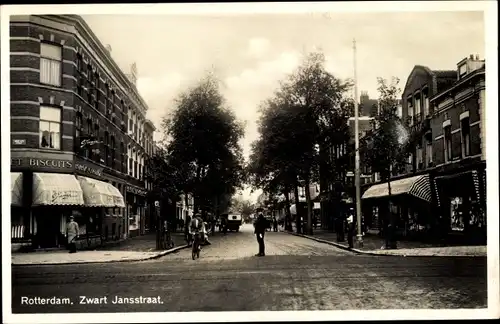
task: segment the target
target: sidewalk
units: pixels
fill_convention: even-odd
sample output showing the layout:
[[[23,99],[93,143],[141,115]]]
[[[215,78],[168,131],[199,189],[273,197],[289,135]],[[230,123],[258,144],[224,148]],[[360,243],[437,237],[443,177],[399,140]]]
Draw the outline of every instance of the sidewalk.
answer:
[[[485,245],[479,246],[441,246],[415,241],[397,241],[397,249],[391,249],[389,250],[381,249],[385,244],[384,240],[376,235],[365,235],[363,238],[363,247],[359,248],[354,240],[354,248],[349,250],[360,254],[375,255],[408,256],[472,256],[485,257],[487,254],[487,249]],[[337,242],[336,234],[325,230],[317,229],[313,231],[313,236],[288,232],[288,233],[339,247],[339,248],[348,250],[347,235],[345,235],[346,242]]]
[[[134,237],[123,241],[109,243],[92,251],[88,250],[82,250],[75,253],[71,254],[66,250],[46,251],[19,253],[12,253],[12,265],[45,265],[66,264],[89,263],[122,262],[140,261],[158,258],[177,251],[187,247],[182,233],[172,233],[172,237],[176,246],[173,249],[161,251],[155,251],[156,243],[156,233],[151,233],[141,236]]]

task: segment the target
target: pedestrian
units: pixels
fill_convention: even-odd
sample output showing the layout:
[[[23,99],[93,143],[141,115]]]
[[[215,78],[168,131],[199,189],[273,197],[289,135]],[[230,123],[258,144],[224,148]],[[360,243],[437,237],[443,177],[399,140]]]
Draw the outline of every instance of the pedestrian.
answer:
[[[69,218],[69,221],[66,228],[66,232],[68,243],[69,253],[76,253],[76,244],[75,240],[78,238],[79,234],[79,228],[78,223],[74,220],[74,216],[72,214]]]
[[[353,208],[350,208],[350,210],[347,219],[346,218],[347,224],[348,244],[350,249],[354,248],[353,247],[354,226],[354,213]]]
[[[259,252],[255,255],[258,256],[265,256],[265,251],[264,236],[266,231],[267,223],[267,222],[262,212],[260,212],[254,226],[255,227],[254,232],[256,234],[257,240],[259,247]]]
[[[278,222],[275,216],[273,219],[273,228],[274,232],[277,232],[278,230]]]

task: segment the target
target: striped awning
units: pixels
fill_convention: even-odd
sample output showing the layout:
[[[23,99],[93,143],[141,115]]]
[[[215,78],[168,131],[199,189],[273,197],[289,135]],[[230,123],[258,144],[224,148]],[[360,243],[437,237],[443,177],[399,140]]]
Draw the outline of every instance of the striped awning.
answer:
[[[112,184],[108,183],[98,180],[82,176],[77,177],[83,191],[85,206],[92,207],[125,207],[124,201],[123,197],[117,188],[115,188]]]
[[[48,205],[84,205],[83,194],[82,190],[78,181],[74,175],[70,174],[40,173],[33,173],[33,206]]]
[[[431,201],[432,197],[430,182],[428,173],[426,174],[398,180],[390,182],[391,196],[394,196],[404,194],[408,194],[429,202]],[[380,184],[374,185],[364,192],[362,199],[378,198],[388,196],[389,194],[389,184],[387,183]]]
[[[23,179],[23,174],[19,172],[19,173],[15,172],[11,172],[11,205],[14,206],[22,206],[22,199],[23,187],[22,183]]]

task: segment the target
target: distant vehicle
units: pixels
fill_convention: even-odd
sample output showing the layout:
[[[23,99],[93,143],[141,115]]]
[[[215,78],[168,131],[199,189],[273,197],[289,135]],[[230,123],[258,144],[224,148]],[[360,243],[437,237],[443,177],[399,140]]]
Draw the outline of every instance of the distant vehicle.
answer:
[[[227,229],[231,231],[235,231],[238,232],[240,227],[242,224],[242,216],[239,214],[229,214],[227,217]]]

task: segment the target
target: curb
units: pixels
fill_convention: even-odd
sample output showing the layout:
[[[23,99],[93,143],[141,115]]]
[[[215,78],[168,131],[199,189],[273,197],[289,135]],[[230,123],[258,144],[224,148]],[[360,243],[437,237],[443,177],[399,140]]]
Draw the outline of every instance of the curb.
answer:
[[[376,253],[357,249],[353,248],[351,249],[339,243],[334,242],[321,239],[317,238],[307,235],[296,233],[288,231],[283,231],[289,234],[309,239],[322,243],[334,246],[341,249],[352,252],[356,254],[375,256],[379,256],[402,257],[487,257],[487,255],[465,255],[461,254],[457,255],[448,255],[430,254],[420,255],[408,254],[410,255],[402,254]]]
[[[49,266],[70,265],[90,264],[109,263],[135,262],[141,261],[145,261],[160,258],[164,256],[169,254],[174,253],[185,248],[189,247],[189,245],[182,245],[159,253],[156,255],[146,257],[131,259],[120,260],[102,261],[88,261],[78,262],[56,263],[40,263],[20,264],[16,264],[11,262],[11,266],[15,266],[19,267],[26,266],[44,266],[51,265]]]
[[[365,253],[367,252],[356,249],[352,248],[352,249],[345,246],[339,243],[329,241],[317,238],[307,235],[292,232],[288,231],[284,231],[284,232],[292,235],[301,237],[313,240],[322,243],[334,246],[343,250],[344,250],[357,254],[367,254]]]

